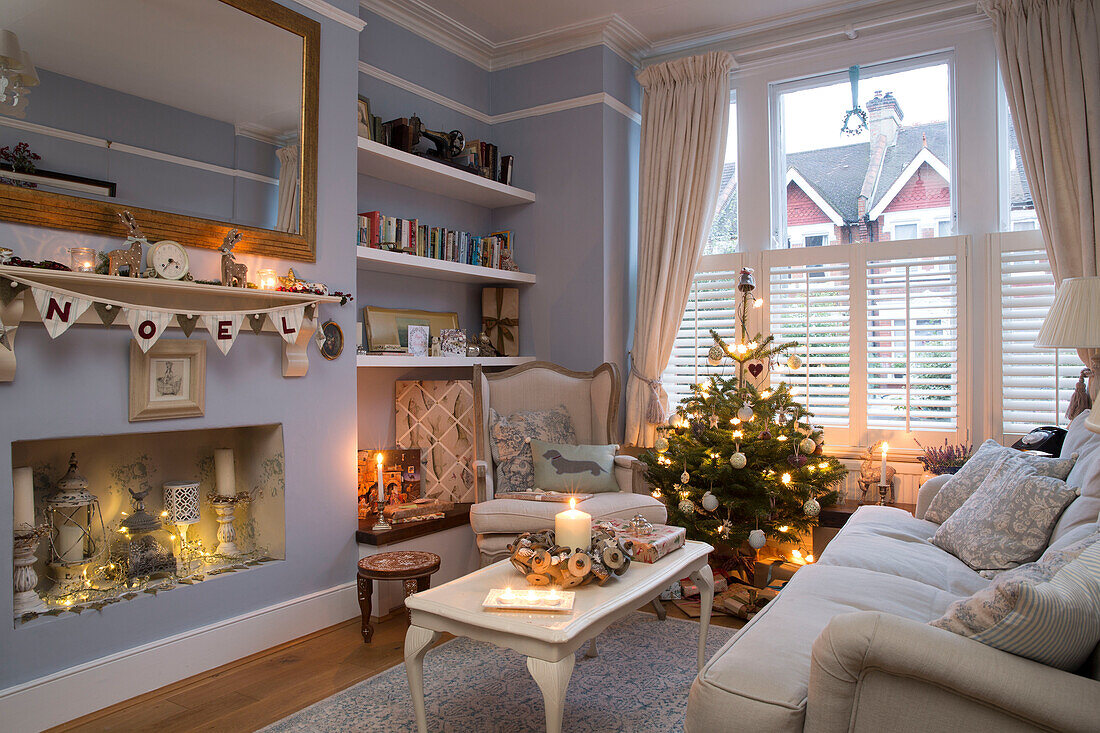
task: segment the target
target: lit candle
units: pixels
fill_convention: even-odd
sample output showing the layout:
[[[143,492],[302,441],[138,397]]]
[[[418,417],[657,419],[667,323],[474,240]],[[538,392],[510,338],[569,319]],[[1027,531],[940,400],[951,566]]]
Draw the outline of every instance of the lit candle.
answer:
[[[570,509],[557,514],[555,518],[555,539],[558,545],[573,549],[587,550],[591,543],[591,515],[576,509],[576,498],[570,498]]]
[[[258,270],[259,288],[265,290],[276,290],[276,279],[277,277],[274,269],[268,268]]]
[[[385,495],[383,483],[382,468],[383,456],[380,450],[376,454],[376,462],[377,470],[376,474],[377,488],[377,502],[385,502]]]
[[[514,600],[514,596],[510,587],[506,587],[506,588],[500,597],[500,600],[504,602],[509,603]]]
[[[33,480],[32,469],[28,467],[18,467],[13,470],[14,500],[14,528],[19,529],[26,529],[33,528],[35,524],[34,515]]]
[[[527,603],[533,604],[537,602],[537,592],[533,589],[529,589],[527,593]]]
[[[886,474],[887,462],[888,442],[883,442],[882,449],[880,471],[880,485],[886,485]]]
[[[60,559],[64,562],[79,562],[84,559],[83,544],[84,532],[80,526],[69,524],[62,524],[58,529],[58,546]]]
[[[236,493],[234,458],[232,449],[215,449],[214,456],[216,485],[217,495],[224,497],[235,497]]]

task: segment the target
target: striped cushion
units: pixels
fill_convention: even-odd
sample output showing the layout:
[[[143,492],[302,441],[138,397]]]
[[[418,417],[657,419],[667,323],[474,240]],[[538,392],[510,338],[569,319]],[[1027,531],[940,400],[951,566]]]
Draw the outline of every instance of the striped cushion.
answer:
[[[1015,582],[1014,606],[988,626],[973,624],[974,618],[967,619],[966,601],[954,604],[943,618],[932,621],[931,625],[956,632],[990,646],[1052,666],[1067,670],[1075,670],[1082,665],[1100,641],[1100,543],[1094,543],[1061,569],[1048,582]]]

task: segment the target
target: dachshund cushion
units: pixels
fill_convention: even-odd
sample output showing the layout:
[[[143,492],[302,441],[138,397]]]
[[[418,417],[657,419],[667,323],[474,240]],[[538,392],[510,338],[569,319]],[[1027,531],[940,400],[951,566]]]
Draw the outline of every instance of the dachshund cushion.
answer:
[[[534,467],[534,486],[539,489],[572,492],[601,493],[618,491],[619,487],[614,477],[614,459],[618,445],[575,445],[552,443],[532,439],[530,443]]]

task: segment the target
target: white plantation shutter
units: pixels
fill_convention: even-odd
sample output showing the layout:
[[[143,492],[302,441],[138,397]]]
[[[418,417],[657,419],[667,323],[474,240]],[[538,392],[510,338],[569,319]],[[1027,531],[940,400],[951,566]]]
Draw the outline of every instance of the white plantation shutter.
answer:
[[[935,256],[869,261],[866,268],[867,427],[909,431],[955,431],[958,417],[958,293],[957,258],[953,253]]]
[[[1033,344],[1045,316],[1054,300],[1055,288],[1047,254],[1039,236],[1016,239],[1026,248],[1020,249],[1005,247],[1000,251],[997,266],[999,283],[1001,356],[1001,430],[1004,435],[1023,434],[1040,425],[1066,425],[1064,415],[1078,375],[1083,365],[1074,350],[1037,349]]]
[[[707,353],[713,341],[709,330],[714,329],[724,338],[735,343],[735,310],[737,303],[736,281],[739,271],[697,272],[668,366],[662,376],[662,383],[669,396],[669,407],[674,408],[690,392],[690,385],[712,374],[730,375],[735,371],[728,359],[720,367],[710,367],[707,362]]]
[[[804,403],[812,414],[815,425],[847,426],[849,421],[850,365],[850,332],[849,274],[847,263],[773,266],[769,271],[769,304],[770,330],[777,342],[796,342],[797,346],[787,353],[801,356],[803,367],[793,374],[782,363],[771,372],[772,385],[784,380],[801,388],[797,398]]]

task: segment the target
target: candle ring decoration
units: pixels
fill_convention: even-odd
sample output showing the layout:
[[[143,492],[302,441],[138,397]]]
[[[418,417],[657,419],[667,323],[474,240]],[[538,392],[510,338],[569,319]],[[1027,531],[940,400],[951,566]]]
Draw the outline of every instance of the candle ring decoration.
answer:
[[[621,539],[607,526],[597,525],[593,530],[592,542],[588,548],[573,548],[557,545],[554,530],[524,533],[508,546],[511,564],[524,576],[530,585],[538,587],[557,587],[565,589],[582,586],[594,581],[601,586],[611,577],[624,574],[632,561],[633,541]]]

